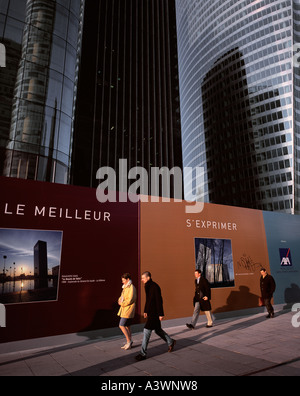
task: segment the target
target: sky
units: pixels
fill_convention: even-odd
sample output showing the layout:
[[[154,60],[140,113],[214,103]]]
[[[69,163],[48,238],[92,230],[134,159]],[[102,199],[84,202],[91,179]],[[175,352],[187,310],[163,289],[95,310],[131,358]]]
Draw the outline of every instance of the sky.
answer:
[[[21,272],[27,275],[34,274],[34,246],[39,240],[47,242],[48,262],[48,267],[50,270],[54,267],[60,264],[62,240],[62,232],[58,231],[23,230],[13,229],[0,229],[0,273],[3,273],[4,264],[4,260],[3,256],[7,256],[5,263],[6,274],[14,276],[14,267],[13,263],[15,263],[16,272],[16,276],[20,276]]]

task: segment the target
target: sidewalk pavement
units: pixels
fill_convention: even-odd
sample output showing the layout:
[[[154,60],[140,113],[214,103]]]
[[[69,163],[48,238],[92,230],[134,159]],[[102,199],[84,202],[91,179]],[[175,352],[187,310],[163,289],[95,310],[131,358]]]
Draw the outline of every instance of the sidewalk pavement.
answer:
[[[127,376],[200,376],[300,376],[300,329],[292,326],[293,313],[289,310],[279,310],[274,319],[266,319],[266,313],[216,320],[212,329],[206,329],[203,316],[195,330],[188,330],[185,325],[187,319],[163,322],[163,327],[177,342],[173,353],[167,353],[167,345],[153,332],[149,346],[147,360],[138,362],[134,358],[139,353],[143,335],[141,329],[133,335],[134,345],[132,350],[125,351],[120,348],[126,341],[121,334],[113,337],[101,336],[95,334],[85,335],[62,336],[0,345],[0,376]]]

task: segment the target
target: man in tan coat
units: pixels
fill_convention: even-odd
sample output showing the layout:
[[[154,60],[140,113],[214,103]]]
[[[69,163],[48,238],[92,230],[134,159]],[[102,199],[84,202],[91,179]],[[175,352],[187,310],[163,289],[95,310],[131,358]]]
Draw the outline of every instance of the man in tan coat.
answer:
[[[131,321],[135,315],[137,295],[136,289],[132,283],[130,274],[126,273],[122,275],[123,290],[118,302],[120,309],[117,315],[121,317],[120,321],[119,326],[121,330],[125,336],[127,343],[121,348],[127,350],[132,348],[132,336],[130,326]]]

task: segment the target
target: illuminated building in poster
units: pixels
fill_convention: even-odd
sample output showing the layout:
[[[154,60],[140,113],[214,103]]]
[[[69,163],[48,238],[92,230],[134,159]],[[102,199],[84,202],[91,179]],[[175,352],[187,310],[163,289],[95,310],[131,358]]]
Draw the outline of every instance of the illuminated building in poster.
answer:
[[[43,241],[38,241],[34,247],[34,273],[36,285],[35,286],[36,289],[43,288],[47,288],[48,286],[48,269],[47,246],[47,242]]]

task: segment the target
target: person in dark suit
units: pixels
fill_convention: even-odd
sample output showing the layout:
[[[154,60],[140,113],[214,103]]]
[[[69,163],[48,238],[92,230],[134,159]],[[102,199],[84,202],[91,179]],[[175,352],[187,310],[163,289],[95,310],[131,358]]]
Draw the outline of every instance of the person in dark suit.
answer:
[[[261,295],[268,312],[268,314],[267,318],[274,318],[274,309],[271,302],[274,293],[276,289],[276,284],[274,278],[270,275],[267,272],[265,268],[260,269],[261,274],[260,283]]]
[[[200,311],[204,311],[207,318],[208,323],[207,323],[206,327],[209,328],[213,327],[213,323],[211,313],[211,302],[210,304],[211,296],[211,288],[209,282],[202,276],[201,271],[197,269],[195,272],[195,294],[193,302],[194,304],[194,312],[191,323],[185,325],[190,329],[195,329],[197,322],[199,317]]]
[[[170,336],[163,330],[161,326],[161,322],[164,318],[163,301],[159,285],[152,280],[151,273],[148,271],[142,274],[142,282],[145,284],[146,300],[144,312],[144,318],[147,319],[144,330],[144,336],[141,349],[140,354],[135,357],[137,361],[145,360],[147,356],[147,350],[151,335],[153,330],[164,341],[168,344],[168,352],[172,352],[176,343],[176,341],[170,338]]]

